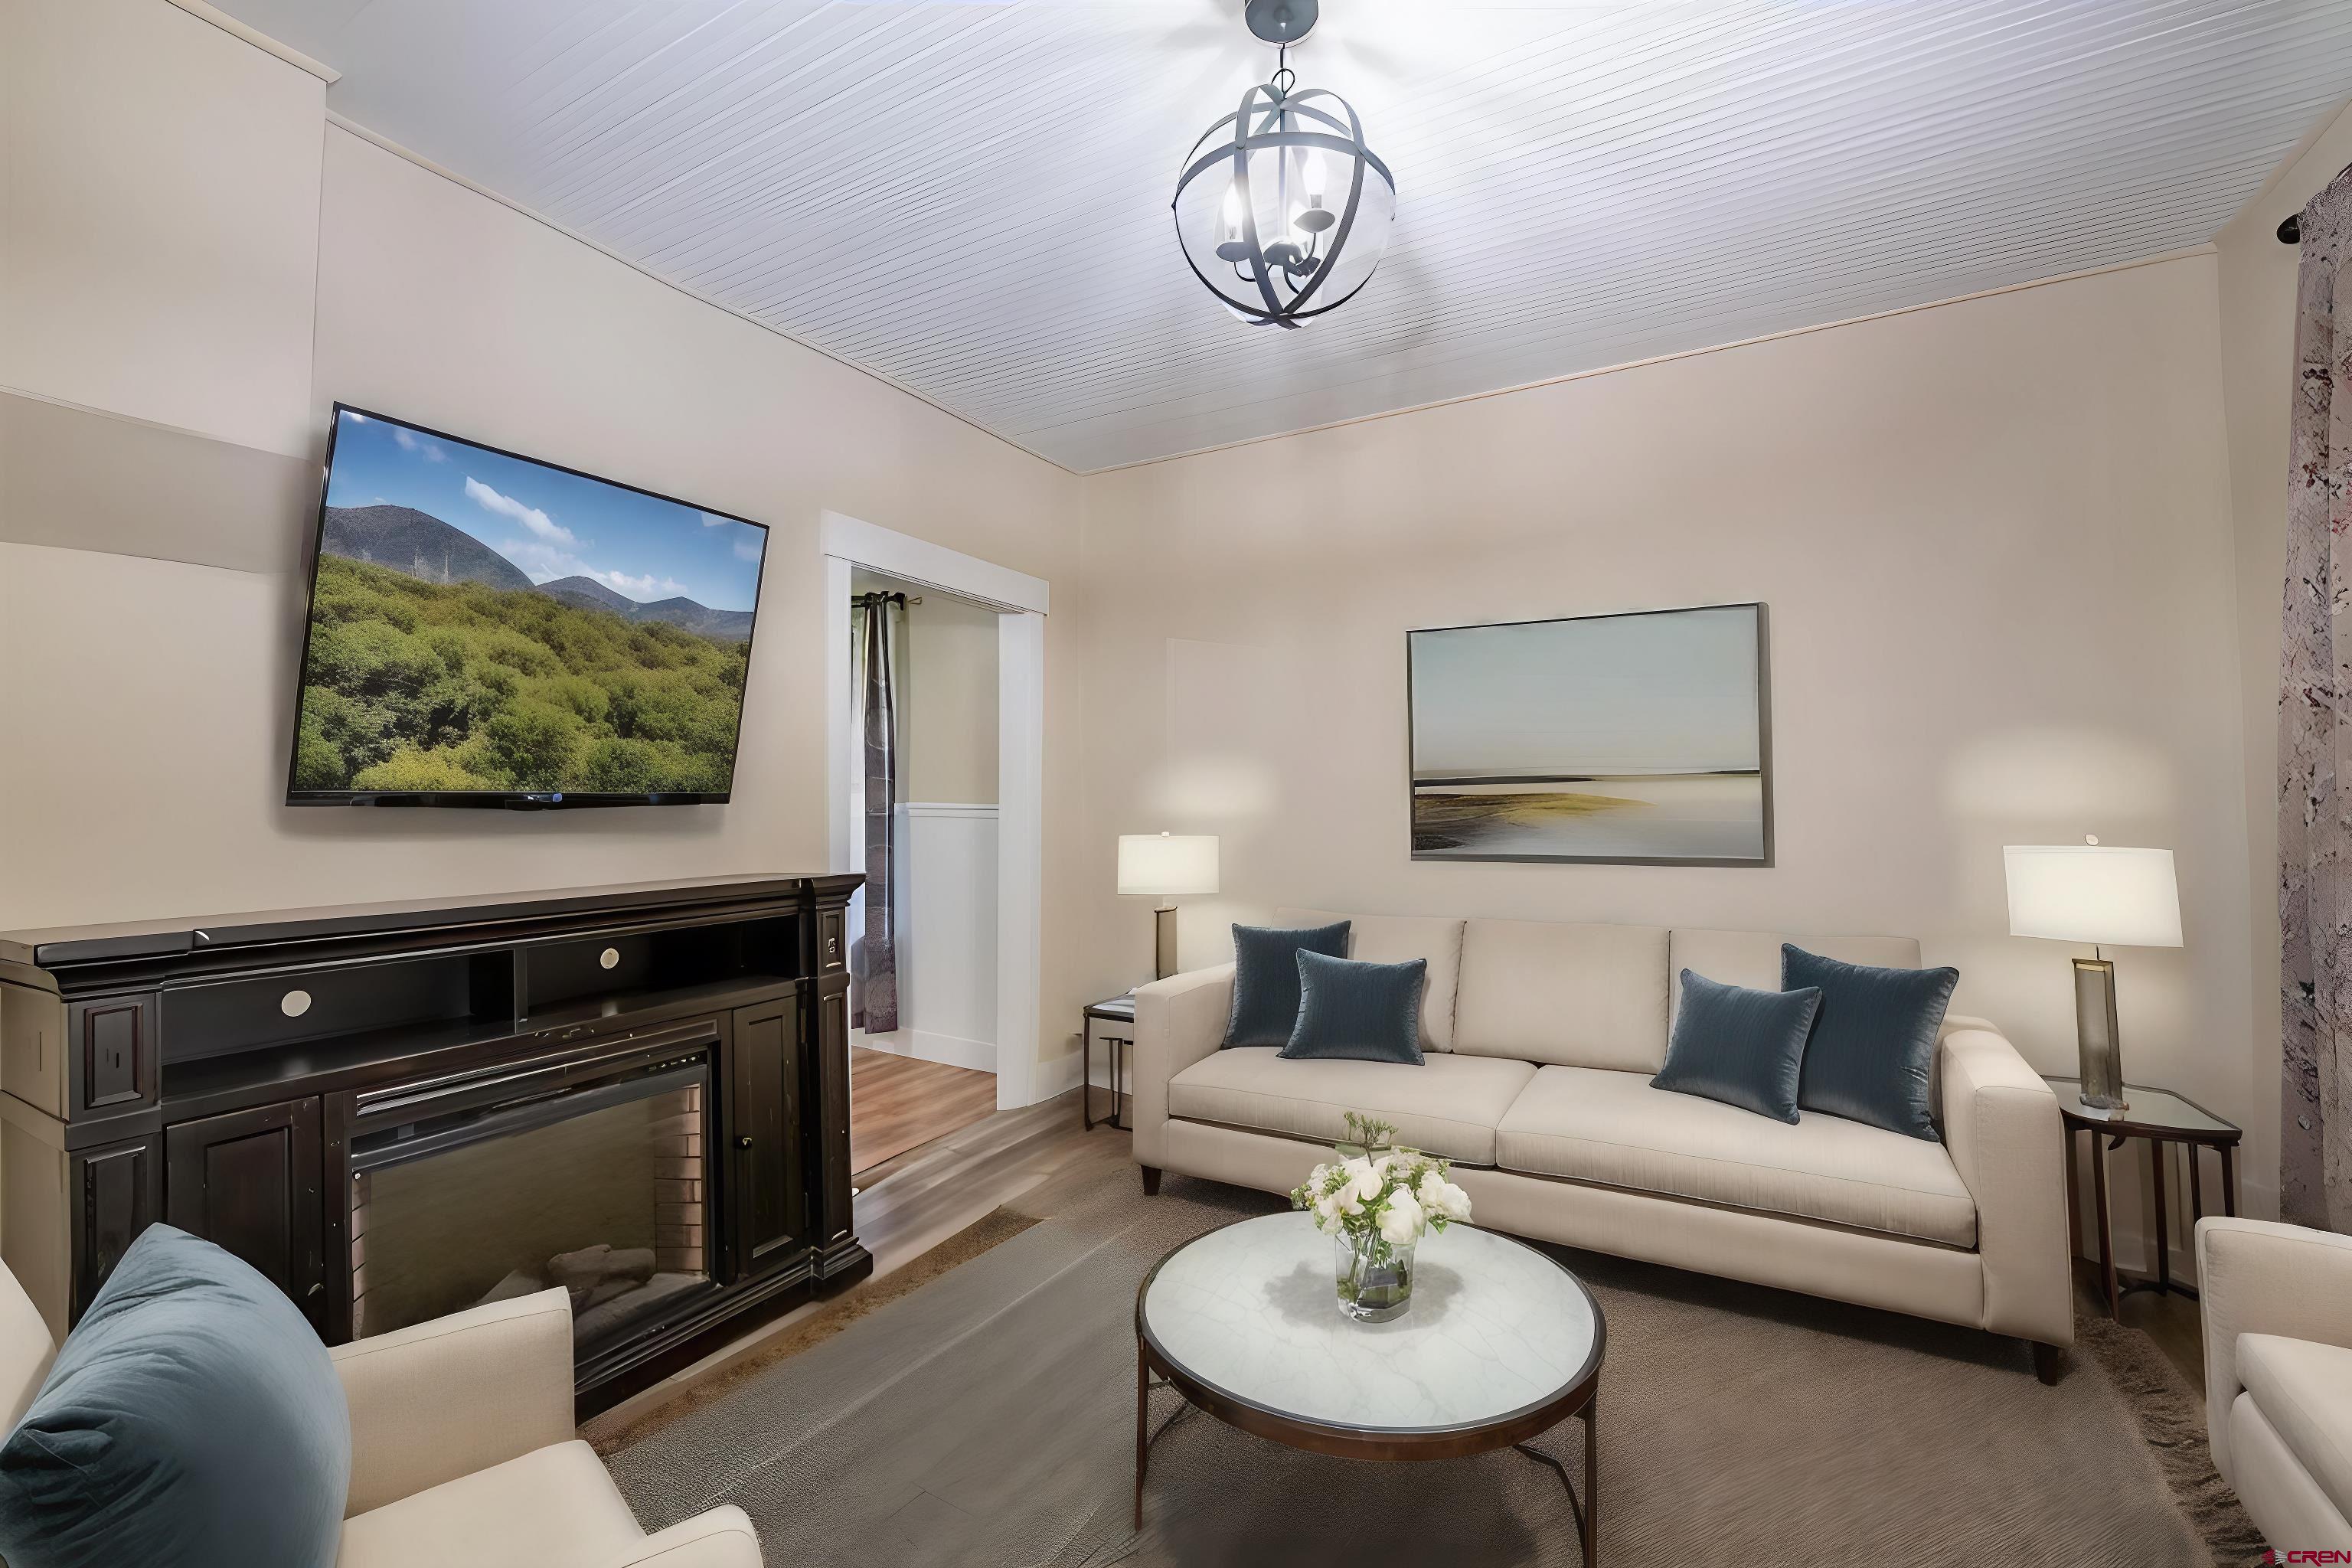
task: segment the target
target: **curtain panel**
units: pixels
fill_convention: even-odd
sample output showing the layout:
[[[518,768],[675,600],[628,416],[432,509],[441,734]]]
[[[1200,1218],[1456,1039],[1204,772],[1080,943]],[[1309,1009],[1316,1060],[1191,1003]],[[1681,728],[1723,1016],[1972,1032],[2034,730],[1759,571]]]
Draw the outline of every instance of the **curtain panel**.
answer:
[[[2291,1223],[2352,1233],[2352,802],[2347,799],[2352,719],[2346,710],[2352,685],[2352,555],[2345,537],[2352,514],[2352,317],[2342,312],[2352,306],[2352,170],[2312,200],[2302,214],[2279,717],[2279,828],[2284,1069],[2280,1190],[2282,1217]]]
[[[852,974],[858,993],[854,1012],[862,1013],[862,1027],[871,1035],[893,1032],[900,1026],[895,940],[896,811],[898,800],[898,700],[904,598],[897,594],[860,595],[855,602],[856,721],[863,751],[861,805],[864,929]]]

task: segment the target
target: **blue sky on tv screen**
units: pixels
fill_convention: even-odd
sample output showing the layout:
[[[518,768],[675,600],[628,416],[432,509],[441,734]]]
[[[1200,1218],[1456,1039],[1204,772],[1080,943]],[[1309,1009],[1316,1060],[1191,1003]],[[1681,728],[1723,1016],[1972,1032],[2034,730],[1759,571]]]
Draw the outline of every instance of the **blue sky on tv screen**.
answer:
[[[765,529],[347,410],[340,414],[326,505],[341,509],[386,504],[413,508],[460,530],[503,555],[538,584],[585,575],[641,604],[685,595],[712,609],[754,610]]]

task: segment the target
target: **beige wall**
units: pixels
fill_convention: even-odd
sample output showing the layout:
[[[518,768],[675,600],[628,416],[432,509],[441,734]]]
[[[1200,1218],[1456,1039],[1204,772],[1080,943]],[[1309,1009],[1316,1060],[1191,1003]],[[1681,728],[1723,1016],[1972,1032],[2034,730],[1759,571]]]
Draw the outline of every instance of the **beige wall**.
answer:
[[[2,361],[37,395],[100,407],[127,453],[152,462],[151,419],[240,444],[320,454],[331,401],[355,403],[772,524],[734,805],[543,814],[286,809],[282,799],[303,585],[297,558],[208,539],[185,560],[143,559],[101,519],[70,544],[0,515],[1,817],[15,826],[0,858],[0,928],[405,897],[457,896],[648,878],[821,868],[826,863],[823,578],[816,519],[827,508],[1065,584],[1076,571],[1080,481],[868,376],[674,290],[529,217],[324,122],[316,79],[158,0],[5,0],[12,80],[58,79],[56,111],[12,112],[9,309],[11,329],[46,305],[21,293],[81,268],[74,355],[13,353]],[[1058,615],[1047,621],[1045,1030],[1055,1056],[1078,999],[1071,964],[1075,839],[1049,825],[1074,817],[1078,705],[1073,629]],[[279,108],[234,162],[268,170],[268,221],[180,232],[187,202],[142,205],[153,183],[205,177],[185,144],[216,123],[245,125],[258,100]],[[296,356],[271,342],[237,359],[257,289],[280,290],[303,335]],[[172,291],[151,300],[146,274],[59,250],[73,244],[165,251]],[[217,382],[156,353],[159,333],[205,346],[216,328],[230,340]],[[106,221],[60,234],[38,203],[85,180]],[[257,489],[247,510],[257,536],[295,537],[283,486]],[[146,66],[126,76],[105,69],[82,15]],[[16,265],[30,222],[44,225],[42,271]]]
[[[313,432],[308,394],[324,96],[322,81],[161,0],[0,0],[0,132],[8,175],[0,211],[0,384],[287,455],[309,454]]]
[[[868,377],[677,293],[542,225],[324,122],[318,80],[160,0],[0,0],[0,125],[10,179],[0,209],[0,386],[71,408],[36,429],[21,398],[0,397],[0,927],[815,865],[824,858],[819,510],[835,509],[1048,580],[1044,1056],[1066,1058],[1076,1001],[1149,974],[1149,916],[1109,894],[1112,836],[1166,827],[1223,836],[1227,893],[1187,904],[1187,961],[1216,957],[1223,922],[1289,900],[1370,908],[1916,933],[1965,972],[1962,1005],[1998,1016],[2045,1069],[2072,1062],[2063,948],[2004,937],[1998,846],[2087,832],[2178,850],[2189,946],[2122,955],[2124,1021],[2134,1076],[2175,1083],[2250,1126],[2249,1205],[2263,1213],[2275,1150],[2275,921],[2270,907],[2270,732],[2294,258],[2267,231],[2352,156],[2352,123],[2339,120],[2203,255],[1078,481]],[[735,805],[573,816],[289,811],[280,805],[308,497],[288,465],[315,463],[337,397],[757,518],[775,525]],[[1407,626],[1748,597],[1773,605],[1780,864],[1770,871],[1418,865],[1404,856],[1402,632]],[[154,484],[173,473],[199,487],[185,526],[157,522]],[[133,478],[79,516],[60,505],[109,471]],[[28,484],[26,453],[74,465]]]
[[[2334,116],[2216,238],[2242,689],[2244,794],[2250,851],[2248,862],[2249,943],[2253,1009],[2249,1028],[2247,1163],[2263,1184],[2274,1184],[2278,1160],[2281,1101],[2280,931],[2276,897],[2276,721],[2288,484],[2290,404],[2295,381],[2294,342],[2298,249],[2277,240],[2276,228],[2352,162],[2352,110]]]
[[[853,573],[853,591],[902,591],[910,596],[905,613],[905,662],[900,682],[902,774],[901,799],[912,802],[993,805],[998,800],[999,668],[997,613],[952,595],[861,570]]]
[[[1289,902],[1339,909],[1912,935],[1964,974],[1957,1007],[2000,1019],[2038,1068],[2068,1071],[2076,1058],[2065,945],[2007,937],[2001,845],[2102,838],[2177,850],[2188,947],[2119,952],[2122,1022],[2133,1076],[2178,1087],[2233,1118],[2251,1118],[2245,806],[2214,258],[2202,254],[1093,478],[1087,567],[1088,978],[1111,988],[1150,974],[1150,917],[1109,892],[1114,834],[1166,829],[1222,837],[1224,892],[1184,904],[1185,963],[1220,958],[1225,924]],[[1770,605],[1778,866],[1766,870],[1414,863],[1407,856],[1406,628],[1749,599]]]

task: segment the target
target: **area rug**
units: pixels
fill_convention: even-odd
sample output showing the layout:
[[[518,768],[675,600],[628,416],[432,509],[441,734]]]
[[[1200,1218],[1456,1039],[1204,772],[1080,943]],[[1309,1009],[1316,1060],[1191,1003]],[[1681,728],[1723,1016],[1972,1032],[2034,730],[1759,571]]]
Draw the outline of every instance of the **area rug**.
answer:
[[[1576,1530],[1556,1474],[1515,1452],[1418,1464],[1368,1464],[1307,1455],[1238,1432],[1198,1413],[1166,1426],[1153,1449],[1143,1531],[1131,1529],[1135,1289],[1154,1260],[1186,1237],[1280,1204],[1262,1194],[1171,1176],[1155,1200],[1127,1182],[983,1249],[813,1342],[635,1432],[607,1459],[640,1521],[654,1529],[725,1501],[750,1512],[771,1563],[791,1565],[1333,1563],[1396,1557],[1498,1565],[1576,1562]],[[2136,1568],[2252,1562],[2257,1550],[2225,1492],[2196,1499],[2206,1467],[2183,1392],[2158,1358],[2140,1362],[2086,1340],[2055,1389],[2037,1383],[2021,1345],[1976,1332],[1565,1249],[1607,1314],[1610,1344],[1601,1384],[1600,1551],[1608,1563],[2066,1563]],[[1571,1422],[1540,1441],[1580,1474],[1581,1429]],[[1152,1395],[1156,1428],[1184,1408],[1165,1390]]]

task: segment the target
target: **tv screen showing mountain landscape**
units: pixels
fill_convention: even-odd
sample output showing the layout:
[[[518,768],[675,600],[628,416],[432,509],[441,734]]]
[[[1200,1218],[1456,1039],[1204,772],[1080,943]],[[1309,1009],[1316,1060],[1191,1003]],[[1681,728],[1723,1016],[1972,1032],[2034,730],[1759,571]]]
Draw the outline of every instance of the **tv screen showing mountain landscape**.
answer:
[[[338,406],[311,598],[290,789],[294,798],[373,793],[608,795],[726,795],[730,786],[767,529],[757,524]]]

